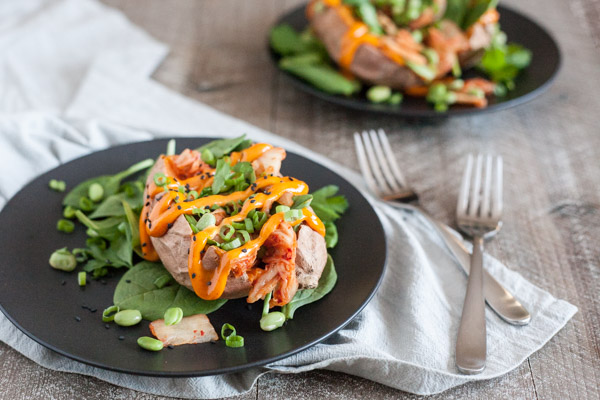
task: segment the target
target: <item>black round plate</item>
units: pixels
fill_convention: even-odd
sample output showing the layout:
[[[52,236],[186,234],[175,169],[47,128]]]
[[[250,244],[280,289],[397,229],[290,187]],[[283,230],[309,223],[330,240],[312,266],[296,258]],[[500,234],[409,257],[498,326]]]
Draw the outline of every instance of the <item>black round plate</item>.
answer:
[[[337,184],[350,203],[347,213],[338,221],[339,243],[331,252],[338,274],[338,281],[331,293],[319,301],[298,309],[293,320],[288,321],[283,328],[272,332],[261,332],[258,321],[261,315],[262,302],[250,306],[242,299],[229,301],[220,310],[208,315],[217,332],[225,322],[233,324],[245,339],[245,348],[227,348],[221,339],[216,344],[184,345],[156,353],[143,350],[135,343],[138,337],[150,334],[147,321],[135,327],[125,328],[110,323],[108,330],[101,320],[101,311],[112,303],[113,291],[122,273],[118,272],[102,281],[88,280],[88,286],[78,287],[76,274],[53,270],[47,262],[53,250],[67,246],[71,249],[84,246],[86,236],[83,228],[79,226],[73,234],[64,234],[56,231],[56,223],[61,215],[63,194],[48,190],[48,183],[51,178],[65,180],[69,189],[89,177],[118,172],[145,158],[154,158],[165,150],[168,140],[155,140],[115,147],[80,158],[58,167],[31,182],[8,202],[0,214],[0,255],[0,309],[22,331],[40,344],[65,356],[91,365],[116,371],[143,375],[181,377],[200,376],[234,372],[275,361],[303,350],[327,338],[352,320],[374,295],[383,274],[386,256],[385,236],[377,215],[363,196],[348,182],[332,171],[299,155],[289,152],[281,171],[306,181],[313,190],[329,184]],[[196,148],[211,139],[177,139],[177,149]],[[81,306],[99,310],[93,313]]]
[[[503,97],[490,97],[487,108],[476,108],[457,105],[453,106],[446,112],[437,112],[422,98],[405,96],[402,105],[373,104],[366,99],[365,92],[349,97],[329,94],[318,89],[292,74],[282,71],[285,76],[299,89],[329,102],[354,109],[404,117],[429,118],[479,114],[485,112],[501,110],[522,104],[534,98],[547,89],[559,70],[561,62],[561,55],[557,44],[550,34],[534,21],[519,13],[505,7],[499,6],[501,28],[507,35],[509,42],[519,43],[532,51],[532,62],[526,70],[522,71],[515,81],[516,88]],[[287,13],[277,21],[276,25],[287,23],[299,32],[309,25],[305,15],[305,6],[300,6]],[[482,74],[472,69],[464,73],[465,78],[479,76],[486,77]],[[276,65],[280,57],[269,49],[272,60]]]

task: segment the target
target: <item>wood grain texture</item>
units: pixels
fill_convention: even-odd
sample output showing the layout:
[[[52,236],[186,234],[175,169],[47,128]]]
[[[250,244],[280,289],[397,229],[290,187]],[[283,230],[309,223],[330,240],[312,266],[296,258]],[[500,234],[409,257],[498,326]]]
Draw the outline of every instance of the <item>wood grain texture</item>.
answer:
[[[476,117],[450,119],[436,123],[410,121],[347,110],[313,98],[289,86],[271,64],[266,51],[267,30],[280,14],[303,0],[103,0],[107,4],[123,11],[133,22],[170,46],[171,52],[153,77],[169,88],[315,150],[350,168],[357,169],[351,133],[365,129],[385,128],[406,176],[420,195],[423,206],[437,218],[452,224],[458,182],[466,153],[484,151],[505,156],[506,207],[503,232],[487,246],[488,251],[535,284],[580,307],[574,319],[545,346],[516,369],[501,378],[460,386],[431,398],[466,399],[576,399],[600,399],[600,245],[600,134],[597,121],[600,108],[600,80],[597,72],[600,61],[600,0],[507,1],[503,2],[537,20],[550,30],[560,43],[565,61],[559,78],[545,95],[518,108]],[[0,399],[56,398],[117,399],[156,399],[160,398],[125,389],[88,377],[46,370],[0,343]],[[315,371],[296,375],[265,375],[251,392],[239,399],[394,398],[418,398],[367,380],[335,372]]]

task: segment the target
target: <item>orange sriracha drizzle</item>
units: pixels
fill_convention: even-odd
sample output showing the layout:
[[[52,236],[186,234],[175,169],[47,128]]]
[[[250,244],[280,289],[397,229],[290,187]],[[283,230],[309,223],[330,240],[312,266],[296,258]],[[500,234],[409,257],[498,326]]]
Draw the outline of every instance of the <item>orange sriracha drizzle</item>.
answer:
[[[213,270],[207,270],[202,266],[201,257],[208,240],[217,235],[221,226],[244,220],[252,209],[262,209],[265,213],[285,192],[291,192],[295,195],[308,194],[308,185],[304,182],[290,177],[264,176],[257,179],[255,183],[243,191],[234,192],[228,195],[213,195],[190,201],[178,201],[178,197],[186,196],[176,190],[181,185],[188,185],[191,190],[199,190],[212,184],[213,176],[209,171],[185,180],[179,180],[172,175],[174,169],[169,167],[164,169],[168,174],[167,178],[166,191],[152,182],[147,187],[148,197],[141,214],[140,223],[140,240],[144,245],[144,258],[151,261],[158,261],[158,256],[151,243],[150,237],[158,237],[163,236],[178,217],[185,214],[190,215],[196,210],[217,205],[222,206],[233,202],[244,201],[243,206],[238,214],[223,219],[218,226],[209,227],[191,236],[191,244],[188,259],[188,270],[195,293],[200,297],[207,300],[219,299],[224,290],[233,265],[235,275],[240,275],[247,271],[235,270],[236,261],[250,257],[253,262],[258,250],[283,220],[284,216],[282,212],[271,215],[263,225],[258,236],[240,247],[226,252],[221,249],[216,249],[220,256],[219,266]],[[273,147],[260,142],[240,152],[231,152],[229,159],[232,166],[239,162],[251,162]],[[321,220],[308,208],[304,208],[302,217],[292,222],[292,226],[305,222],[314,230],[324,237],[325,227]],[[150,199],[160,193],[164,193],[149,213]],[[162,156],[165,160],[165,166],[172,165],[168,157]],[[250,279],[256,274],[249,270],[248,274]],[[257,191],[267,189],[263,194]]]

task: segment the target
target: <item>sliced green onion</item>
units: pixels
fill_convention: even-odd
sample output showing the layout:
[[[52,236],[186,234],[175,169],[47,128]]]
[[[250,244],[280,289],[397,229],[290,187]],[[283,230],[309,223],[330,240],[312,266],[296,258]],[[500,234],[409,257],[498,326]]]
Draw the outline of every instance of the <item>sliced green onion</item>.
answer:
[[[158,186],[163,186],[167,184],[167,177],[162,173],[155,173],[154,178],[153,176],[154,183]]]
[[[247,232],[252,233],[254,232],[254,227],[252,219],[246,218],[244,220],[244,226]]]
[[[226,338],[225,341],[227,347],[234,348],[244,347],[244,338],[241,336],[237,335],[233,335]]]
[[[276,213],[285,212],[290,210],[290,207],[283,205],[278,205],[276,208]]]
[[[221,247],[221,243],[215,241],[211,239],[207,239],[207,244],[209,245],[213,245],[219,247]]]
[[[98,202],[103,198],[104,194],[104,188],[98,183],[93,183],[89,186],[88,191],[88,197],[94,202]]]
[[[229,242],[225,243],[222,244],[221,247],[223,250],[228,251],[232,250],[241,246],[242,244],[241,240],[239,238],[235,238]]]
[[[75,217],[75,212],[76,214],[77,209],[71,206],[66,206],[64,210],[63,211],[63,216],[68,219],[71,219]]]
[[[99,236],[98,232],[95,230],[91,228],[88,228],[86,231],[86,235],[90,237],[91,238],[95,238]]]
[[[231,240],[235,232],[235,230],[232,225],[228,224],[221,226],[219,233],[220,237],[225,241],[227,241]]]
[[[74,270],[77,264],[76,257],[64,247],[64,248],[54,251],[51,255],[49,261],[50,266],[53,268],[69,272]]]
[[[196,225],[196,228],[200,231],[201,231],[216,224],[216,219],[214,215],[210,213],[206,213],[201,217]]]
[[[57,230],[58,230],[62,232],[69,233],[73,232],[75,225],[72,221],[65,219],[60,219],[57,223]]]
[[[113,305],[103,310],[102,317],[102,321],[105,322],[110,322],[114,320],[114,318],[115,314],[119,312],[120,310],[119,306],[115,305]]]
[[[288,222],[292,222],[297,220],[303,217],[303,213],[302,210],[294,209],[292,209],[285,212],[284,213],[284,220]]]
[[[231,224],[236,230],[245,229],[245,225],[244,222],[232,222]]]
[[[72,254],[74,255],[77,262],[83,262],[87,261],[88,257],[87,250],[82,248],[75,248],[74,250],[73,248]]]
[[[473,87],[474,88],[470,88],[467,92],[468,94],[473,95],[479,98],[483,98],[485,97],[485,93],[481,88]]]
[[[185,186],[179,185],[178,188],[178,192],[184,194],[186,190]]]
[[[433,80],[435,78],[436,72],[435,70],[428,65],[422,65],[407,61],[406,64],[413,72],[428,82]]]
[[[208,212],[206,209],[202,208],[197,208],[197,207],[192,209],[192,213],[195,215],[202,215]]]
[[[255,230],[260,230],[260,229],[264,224],[267,220],[268,218],[267,214],[266,214],[262,212],[257,212],[253,218],[253,222]]]
[[[166,155],[169,156],[174,155],[176,150],[176,144],[175,139],[170,139],[167,144],[166,151]]]
[[[86,272],[82,271],[78,273],[78,282],[79,286],[86,286]]]
[[[190,198],[194,199],[194,200],[199,198],[199,193],[197,191],[193,190],[189,192],[188,195]]]
[[[460,79],[456,79],[454,80],[448,84],[448,89],[453,90],[459,90],[463,88],[464,86],[464,80]]]
[[[94,205],[92,201],[89,198],[85,197],[81,197],[79,201],[79,207],[82,211],[87,212],[91,211],[94,209]]]
[[[52,178],[49,182],[49,188],[58,192],[64,192],[66,189],[66,185],[65,181],[53,179]]]
[[[221,329],[221,336],[223,340],[224,340],[233,335],[236,335],[236,330],[234,326],[228,323],[224,323]],[[230,331],[229,335],[226,335],[227,330],[228,331]]]
[[[156,287],[160,289],[166,286],[172,280],[172,276],[169,274],[164,274],[155,279],[153,283]]]
[[[250,218],[252,218],[255,214],[257,211],[257,210],[253,208],[254,209],[252,209],[247,213],[247,217]]]
[[[236,231],[236,235],[238,235],[238,234],[242,236],[242,244],[244,244],[250,241],[251,238],[250,237],[249,233],[245,230],[240,230]],[[238,237],[239,239],[239,236]]]
[[[462,72],[459,61],[460,60],[456,59],[452,66],[452,72],[453,76],[457,78],[461,76],[462,74]]]

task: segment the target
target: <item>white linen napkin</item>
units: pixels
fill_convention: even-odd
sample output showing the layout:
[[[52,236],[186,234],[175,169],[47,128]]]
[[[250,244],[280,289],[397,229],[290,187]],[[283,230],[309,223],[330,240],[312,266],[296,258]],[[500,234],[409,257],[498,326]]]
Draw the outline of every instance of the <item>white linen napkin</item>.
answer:
[[[44,367],[62,371],[85,374],[131,389],[161,395],[190,398],[211,398],[235,395],[250,390],[260,375],[269,372],[295,373],[320,368],[340,371],[373,380],[392,387],[418,394],[432,394],[469,381],[494,378],[514,369],[560,330],[576,311],[574,306],[553,296],[532,284],[491,257],[486,257],[486,265],[492,275],[518,297],[533,315],[529,326],[517,327],[504,323],[491,310],[486,310],[488,333],[488,362],[486,370],[478,376],[465,376],[458,373],[454,365],[454,346],[466,285],[466,278],[436,235],[420,217],[393,209],[371,199],[378,210],[387,232],[389,262],[382,285],[374,298],[357,318],[327,341],[276,363],[230,375],[195,378],[149,378],[113,372],[89,366],[63,357],[41,346],[23,334],[0,313],[0,339]],[[235,136],[246,132],[253,139],[279,145],[319,162],[360,186],[361,178],[355,173],[303,147],[181,96],[142,76],[152,70],[164,48],[142,34],[139,45],[162,50],[152,51],[146,68],[130,69],[121,67],[121,63],[98,62],[93,55],[79,69],[86,72],[84,79],[72,80],[50,64],[49,69],[55,71],[54,80],[59,79],[71,88],[68,95],[49,100],[41,106],[22,102],[18,110],[24,107],[63,110],[68,98],[73,99],[62,117],[48,113],[32,112],[0,116],[0,157],[12,170],[0,174],[0,207],[26,182],[48,169],[94,150],[121,143],[151,139],[162,136]],[[13,88],[18,94],[15,98],[26,99],[39,88],[29,87]],[[114,13],[101,6],[96,9],[99,20]],[[74,12],[70,4],[53,17],[64,17]],[[73,3],[73,0],[49,3],[55,7]],[[43,78],[37,85],[41,88],[48,84]],[[61,38],[54,46],[65,46]],[[0,85],[7,84],[0,74]],[[0,44],[4,36],[0,25]]]

